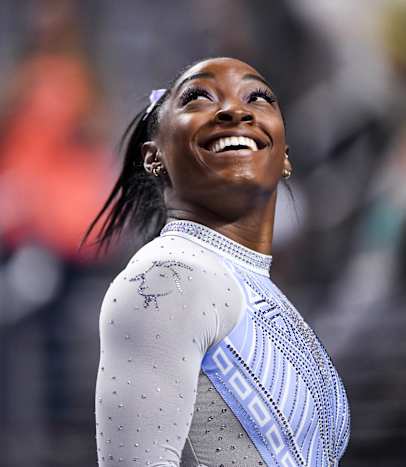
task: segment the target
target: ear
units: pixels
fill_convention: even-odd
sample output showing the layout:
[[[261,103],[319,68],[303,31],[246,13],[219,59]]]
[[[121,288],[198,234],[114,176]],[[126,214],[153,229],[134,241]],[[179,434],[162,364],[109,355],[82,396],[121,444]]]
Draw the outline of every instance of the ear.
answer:
[[[159,151],[157,145],[154,141],[148,141],[144,143],[143,143],[141,147],[141,153],[144,163],[144,167],[147,172],[152,172],[152,169],[158,160],[158,153]]]
[[[289,153],[290,149],[289,145],[285,145],[285,150],[284,165],[284,169],[285,169],[291,172],[293,169],[292,165],[289,159]]]

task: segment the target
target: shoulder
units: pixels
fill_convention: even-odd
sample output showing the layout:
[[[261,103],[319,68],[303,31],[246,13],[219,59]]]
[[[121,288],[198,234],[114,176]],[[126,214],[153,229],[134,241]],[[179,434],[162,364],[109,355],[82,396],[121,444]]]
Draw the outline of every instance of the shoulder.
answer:
[[[127,265],[116,277],[110,285],[103,300],[102,313],[109,314],[110,309],[132,309],[136,307],[145,311],[159,310],[170,314],[177,310],[176,316],[181,320],[199,319],[203,316],[212,321],[215,331],[214,341],[218,341],[230,332],[241,317],[243,297],[237,281],[218,255],[183,237],[167,235],[152,240],[131,257]]]

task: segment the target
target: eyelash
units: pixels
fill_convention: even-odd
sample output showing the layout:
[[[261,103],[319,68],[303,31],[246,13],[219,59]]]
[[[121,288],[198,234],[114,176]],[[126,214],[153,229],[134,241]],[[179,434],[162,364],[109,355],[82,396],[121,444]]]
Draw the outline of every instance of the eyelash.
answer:
[[[270,104],[276,102],[276,97],[267,89],[261,89],[259,88],[248,95],[248,102],[251,102],[251,99],[258,97],[260,97],[264,99]]]
[[[212,98],[209,92],[202,88],[198,87],[192,87],[194,88],[189,88],[184,91],[181,96],[180,99],[181,106],[184,106],[191,101],[196,99],[200,96],[207,97],[210,101]],[[276,102],[276,97],[268,90],[259,88],[249,94],[248,99],[248,103],[252,102],[252,99],[259,97],[263,98],[270,104]]]
[[[197,97],[202,96],[206,97],[211,100],[211,96],[205,89],[197,87],[193,87],[195,88],[190,88],[185,90],[182,94],[180,98],[180,102],[182,106],[186,105],[189,102],[193,100],[197,99]]]

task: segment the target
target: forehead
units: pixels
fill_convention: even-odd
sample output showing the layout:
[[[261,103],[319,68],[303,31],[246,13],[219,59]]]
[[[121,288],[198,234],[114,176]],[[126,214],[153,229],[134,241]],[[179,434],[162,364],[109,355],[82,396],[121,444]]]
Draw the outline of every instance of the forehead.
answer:
[[[235,76],[249,74],[253,74],[261,76],[253,67],[242,61],[235,59],[225,57],[223,58],[219,58],[204,60],[194,65],[190,68],[178,78],[175,84],[175,88],[184,80],[193,75],[207,72],[212,74],[216,77],[221,75],[230,74]]]

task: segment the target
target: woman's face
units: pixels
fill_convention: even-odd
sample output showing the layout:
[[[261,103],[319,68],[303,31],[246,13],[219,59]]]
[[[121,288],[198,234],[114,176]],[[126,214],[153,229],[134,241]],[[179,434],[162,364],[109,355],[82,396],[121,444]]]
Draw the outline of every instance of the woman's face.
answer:
[[[284,125],[279,107],[271,88],[257,71],[242,61],[228,58],[219,58],[201,62],[186,71],[173,86],[170,96],[161,109],[159,132],[149,149],[156,150],[155,157],[161,160],[168,173],[169,183],[165,191],[165,197],[168,208],[175,208],[179,205],[195,205],[216,213],[220,210],[226,210],[232,216],[243,209],[248,209],[260,199],[267,200],[274,192],[286,163],[285,154],[287,150]]]

